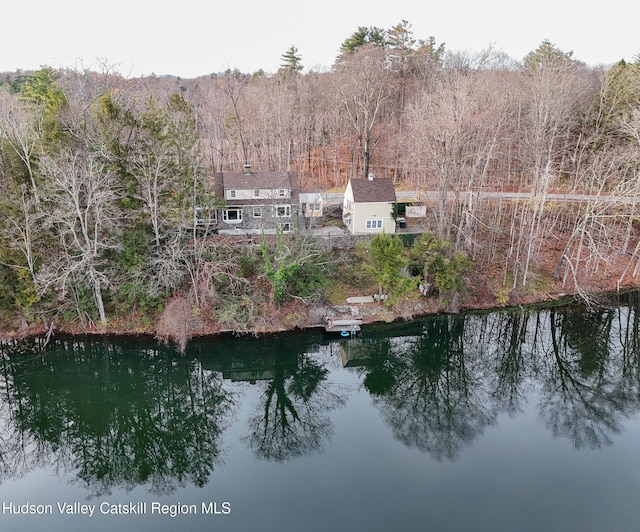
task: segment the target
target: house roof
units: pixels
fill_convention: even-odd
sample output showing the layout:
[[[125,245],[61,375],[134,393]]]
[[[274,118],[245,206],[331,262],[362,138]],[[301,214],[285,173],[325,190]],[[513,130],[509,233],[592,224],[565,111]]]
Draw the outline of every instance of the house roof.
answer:
[[[216,180],[220,179],[221,183],[225,190],[234,189],[239,190],[266,189],[285,188],[287,189],[294,188],[295,182],[295,172],[253,172],[248,175],[242,172],[223,172],[215,174]]]
[[[215,192],[220,197],[224,197],[224,191],[229,190],[282,189],[290,190],[292,199],[297,199],[297,173],[284,171],[276,172],[271,171],[265,172],[257,172],[253,171],[248,175],[243,172],[219,172],[214,174]],[[257,203],[264,203],[264,201],[256,202]]]
[[[354,179],[350,180],[354,201],[355,203],[396,202],[395,188],[391,179],[387,178],[377,178],[372,180],[366,179]]]

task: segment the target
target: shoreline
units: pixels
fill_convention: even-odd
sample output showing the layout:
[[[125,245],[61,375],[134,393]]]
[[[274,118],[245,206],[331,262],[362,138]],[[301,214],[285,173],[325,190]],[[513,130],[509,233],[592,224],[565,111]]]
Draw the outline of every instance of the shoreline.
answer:
[[[448,309],[437,300],[428,299],[403,302],[394,307],[386,307],[377,303],[369,304],[321,305],[309,310],[307,317],[313,320],[313,315],[332,313],[337,316],[346,316],[346,309],[358,308],[358,314],[350,314],[362,321],[363,325],[400,322],[446,314],[454,314],[462,312],[489,312],[538,307],[562,306],[586,301],[576,292],[558,292],[524,298],[513,303],[500,305],[494,301],[487,304],[477,300],[464,303],[454,310]],[[155,329],[135,328],[129,329],[113,326],[102,329],[95,327],[71,327],[62,325],[51,330],[41,324],[31,324],[23,329],[14,331],[0,330],[0,345],[27,340],[43,339],[47,345],[50,337],[88,337],[149,338],[171,346],[177,349],[176,342],[170,338],[160,338]],[[279,326],[270,327],[265,326],[244,332],[240,332],[206,325],[192,331],[190,339],[210,339],[232,336],[239,337],[252,336],[259,337],[299,331],[310,331],[324,328],[321,319],[316,319],[317,323],[309,323],[287,327]],[[617,290],[604,290],[588,295],[596,301],[613,297],[620,297],[640,290],[640,286],[624,286]]]

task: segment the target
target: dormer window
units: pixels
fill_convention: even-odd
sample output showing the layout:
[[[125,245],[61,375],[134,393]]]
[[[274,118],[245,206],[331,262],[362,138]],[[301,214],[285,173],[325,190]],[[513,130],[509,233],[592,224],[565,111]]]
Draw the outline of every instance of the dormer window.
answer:
[[[254,196],[255,198],[259,198],[260,196],[260,191],[259,189],[255,189],[254,192]]]
[[[280,189],[279,192],[279,196],[283,198],[286,197],[286,190],[284,189]]]
[[[229,193],[229,198],[236,198],[236,190],[230,190]]]

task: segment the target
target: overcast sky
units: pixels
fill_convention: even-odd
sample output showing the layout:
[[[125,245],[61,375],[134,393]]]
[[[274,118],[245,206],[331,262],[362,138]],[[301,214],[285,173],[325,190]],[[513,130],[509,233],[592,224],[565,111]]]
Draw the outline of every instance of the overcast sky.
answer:
[[[640,5],[633,0],[614,0],[592,3],[581,0],[538,0],[534,2],[515,2],[511,0],[367,0],[327,0],[303,3],[298,0],[177,0],[0,0],[0,71],[27,70],[46,65],[55,67],[96,68],[102,60],[127,77],[152,74],[172,74],[189,78],[233,68],[246,72],[278,70],[283,53],[292,45],[296,46],[306,69],[327,69],[333,64],[341,43],[360,26],[375,26],[388,29],[404,19],[410,23],[416,38],[434,37],[438,44],[444,42],[447,50],[477,52],[492,45],[519,60],[547,38],[565,52],[573,51],[573,57],[590,65],[610,64],[622,59],[631,61],[640,54],[640,35],[638,28]]]

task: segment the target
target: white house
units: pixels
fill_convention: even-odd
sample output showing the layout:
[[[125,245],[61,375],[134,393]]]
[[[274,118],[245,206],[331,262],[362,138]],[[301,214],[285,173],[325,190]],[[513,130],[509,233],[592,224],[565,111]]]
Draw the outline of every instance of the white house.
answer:
[[[393,216],[393,206],[396,202],[395,188],[391,179],[384,178],[380,179],[369,178],[371,179],[354,179],[349,181],[344,192],[343,209],[343,221],[352,234],[381,233],[395,233],[396,225]]]

